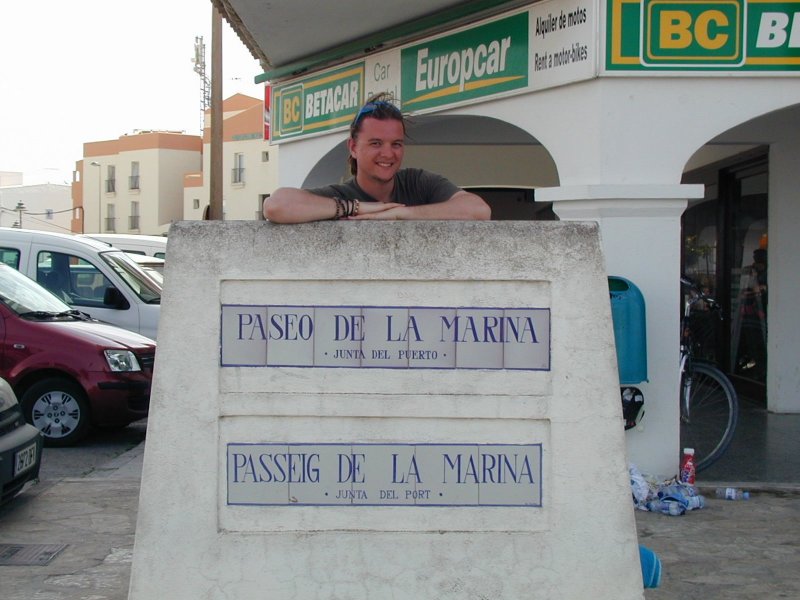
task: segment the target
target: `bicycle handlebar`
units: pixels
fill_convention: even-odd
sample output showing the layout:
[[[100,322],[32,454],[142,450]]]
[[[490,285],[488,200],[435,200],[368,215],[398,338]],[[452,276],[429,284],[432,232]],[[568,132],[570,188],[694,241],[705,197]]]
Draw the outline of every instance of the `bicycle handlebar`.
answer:
[[[683,273],[680,277],[681,285],[688,288],[690,291],[690,300],[686,303],[685,316],[688,316],[693,306],[701,302],[705,302],[711,308],[716,310],[721,309],[721,304],[702,290],[699,287],[693,280]],[[720,319],[722,315],[720,311]]]

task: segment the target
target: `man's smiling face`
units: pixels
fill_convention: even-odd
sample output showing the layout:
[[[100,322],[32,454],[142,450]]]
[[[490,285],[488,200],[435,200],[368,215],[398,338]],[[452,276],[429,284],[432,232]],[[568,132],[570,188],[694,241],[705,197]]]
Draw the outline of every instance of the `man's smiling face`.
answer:
[[[376,119],[368,116],[363,118],[357,138],[348,140],[348,147],[351,155],[358,163],[357,179],[359,183],[369,181],[384,184],[390,182],[401,167],[404,154],[404,131],[402,122],[395,119]]]

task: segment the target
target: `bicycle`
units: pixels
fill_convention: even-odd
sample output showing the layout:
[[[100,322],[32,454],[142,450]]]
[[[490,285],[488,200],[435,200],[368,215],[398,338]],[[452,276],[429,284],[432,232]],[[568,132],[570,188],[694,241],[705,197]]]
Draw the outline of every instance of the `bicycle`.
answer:
[[[681,276],[681,284],[688,289],[681,325],[680,368],[680,438],[681,448],[691,447],[695,450],[696,471],[700,472],[715,463],[727,450],[733,438],[738,420],[738,399],[735,389],[726,375],[712,362],[695,356],[697,342],[692,334],[691,319],[694,309],[702,305],[713,311],[720,311],[720,304],[697,287],[688,277]]]

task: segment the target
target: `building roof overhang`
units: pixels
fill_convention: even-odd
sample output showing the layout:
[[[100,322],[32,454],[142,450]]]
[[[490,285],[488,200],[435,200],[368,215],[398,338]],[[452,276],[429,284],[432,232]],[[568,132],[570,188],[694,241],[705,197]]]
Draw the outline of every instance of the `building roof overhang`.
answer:
[[[339,0],[335,2],[321,2],[314,0],[211,0],[265,71],[254,78],[256,82],[277,81],[393,47],[521,5],[531,4],[531,0],[405,0],[398,2],[373,3],[356,0]]]

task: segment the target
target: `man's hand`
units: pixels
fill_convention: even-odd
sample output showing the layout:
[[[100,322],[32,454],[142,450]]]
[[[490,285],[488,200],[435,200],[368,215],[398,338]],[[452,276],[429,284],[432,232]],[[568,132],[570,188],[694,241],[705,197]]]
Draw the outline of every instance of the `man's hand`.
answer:
[[[399,203],[361,202],[358,215],[349,217],[346,220],[408,220],[410,217],[402,215],[407,215],[411,208]]]
[[[391,202],[387,203],[377,202],[365,202],[361,201],[359,205],[358,215],[349,217],[348,220],[396,220],[398,217],[391,215],[398,209],[407,208],[403,204]]]
[[[393,203],[361,203],[358,215],[349,219],[353,220],[487,220],[491,218],[491,209],[482,198],[472,193],[461,190],[444,202],[413,206],[409,206]],[[364,207],[376,204],[385,208],[373,211],[364,211]]]

